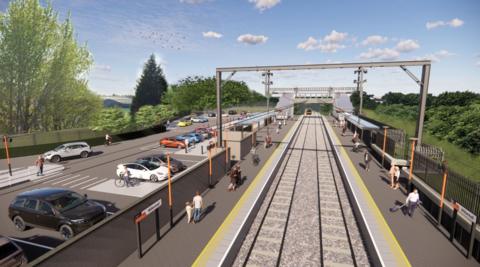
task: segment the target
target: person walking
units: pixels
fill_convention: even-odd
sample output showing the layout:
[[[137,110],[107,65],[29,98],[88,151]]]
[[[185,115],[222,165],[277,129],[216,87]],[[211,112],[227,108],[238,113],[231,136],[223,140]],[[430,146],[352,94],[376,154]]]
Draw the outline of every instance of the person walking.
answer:
[[[342,134],[340,135],[345,136],[346,131],[346,127],[345,123],[342,127]]]
[[[187,222],[189,225],[192,221],[192,214],[193,208],[192,203],[188,202],[186,202],[185,207],[186,212],[187,216]]]
[[[112,139],[112,137],[107,133],[105,136],[105,143],[107,146],[111,145]]]
[[[395,166],[394,181],[395,183],[394,188],[396,191],[399,187],[400,183],[399,184],[400,172],[400,168],[397,166]]]
[[[393,163],[392,162],[391,167],[389,171],[389,175],[390,177],[391,183],[390,187],[393,188],[394,188],[395,184],[395,164]]]
[[[371,159],[371,157],[367,150],[365,149],[364,155],[364,159],[365,169],[368,173],[369,170],[369,167]]]
[[[185,152],[187,155],[188,151],[189,142],[188,138],[186,138],[184,139],[185,147]]]
[[[419,198],[418,190],[415,188],[407,197],[405,203],[407,207],[408,214],[411,218],[413,216],[414,212],[420,201]]]
[[[230,178],[230,182],[227,189],[230,192],[235,190],[236,188],[236,167],[234,166],[230,172],[229,176]]]
[[[35,164],[37,168],[37,176],[43,175],[43,171],[44,165],[45,160],[42,155],[39,155],[36,161],[35,160]]]
[[[194,224],[200,221],[201,212],[203,205],[203,199],[199,192],[200,191],[196,191],[196,194],[193,199],[194,211],[193,218],[193,222]]]

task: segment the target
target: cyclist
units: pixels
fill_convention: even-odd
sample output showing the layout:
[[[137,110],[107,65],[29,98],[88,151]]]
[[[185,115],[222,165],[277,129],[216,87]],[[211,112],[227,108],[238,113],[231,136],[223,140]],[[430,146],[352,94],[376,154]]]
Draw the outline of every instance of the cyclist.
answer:
[[[106,146],[111,145],[112,141],[112,137],[107,133],[105,136],[105,144],[108,145]]]
[[[128,169],[126,165],[123,165],[124,168],[122,173],[122,177],[125,183],[126,187],[128,187],[132,186],[131,182],[130,181],[130,171],[129,173]]]

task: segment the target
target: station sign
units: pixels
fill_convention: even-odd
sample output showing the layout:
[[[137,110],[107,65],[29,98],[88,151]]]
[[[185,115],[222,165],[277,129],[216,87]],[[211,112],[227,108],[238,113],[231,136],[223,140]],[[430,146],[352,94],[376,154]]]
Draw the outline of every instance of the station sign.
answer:
[[[472,223],[476,223],[477,218],[476,215],[475,215],[464,207],[457,203],[459,207],[458,212],[459,213],[460,213],[465,217],[471,221]]]
[[[150,214],[154,211],[158,209],[162,204],[162,200],[160,198],[159,200],[155,202],[145,209],[135,217],[135,223],[137,224],[141,222],[143,220]]]

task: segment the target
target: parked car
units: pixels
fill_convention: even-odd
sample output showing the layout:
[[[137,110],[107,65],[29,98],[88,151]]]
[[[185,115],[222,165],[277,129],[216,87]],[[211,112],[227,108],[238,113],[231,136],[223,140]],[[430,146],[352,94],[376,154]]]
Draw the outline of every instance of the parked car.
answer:
[[[222,113],[222,117],[228,117],[230,115],[226,113]]]
[[[228,113],[229,115],[233,115],[237,114],[237,111],[235,110],[229,110]]]
[[[177,125],[179,127],[184,127],[192,125],[192,121],[190,120],[183,120],[183,119],[179,121]]]
[[[8,238],[0,235],[0,266],[9,267],[15,267],[27,264],[27,259],[22,249],[14,242]]]
[[[117,176],[121,177],[124,173],[124,166],[125,164],[130,174],[130,178],[135,178],[145,180],[149,180],[152,182],[158,182],[159,180],[163,180],[167,179],[168,172],[168,168],[163,166],[159,166],[155,164],[151,164],[150,162],[146,161],[138,161],[134,163],[118,164],[116,172]]]
[[[183,141],[186,139],[188,139],[189,145],[191,145],[196,142],[196,138],[193,136],[191,136],[187,134],[181,134],[183,135],[179,135],[175,137],[177,141],[185,142]]]
[[[166,137],[168,138],[164,138],[159,141],[160,146],[164,147],[177,148],[181,149],[185,148],[185,144],[183,141],[179,141],[174,137]]]
[[[37,226],[52,229],[59,231],[64,239],[68,239],[93,225],[106,217],[106,208],[101,204],[88,199],[86,195],[83,196],[75,192],[62,188],[42,188],[21,193],[12,201],[9,207],[9,217],[13,222],[18,231],[23,231],[30,227]]]
[[[197,123],[203,123],[208,122],[208,119],[204,117],[194,117],[193,119],[192,117],[192,122]]]
[[[138,161],[147,161],[151,163],[152,164],[156,164],[160,166],[167,166],[168,164],[167,157],[168,156],[162,153],[160,154],[150,155],[139,158]],[[176,173],[184,170],[187,167],[182,162],[174,158],[170,157],[170,161],[171,171],[172,173]]]
[[[92,151],[90,146],[85,142],[74,142],[72,143],[67,143],[59,146],[52,150],[45,152],[43,155],[44,158],[52,162],[58,162],[65,158],[81,156],[79,157],[85,158],[89,156]]]
[[[195,133],[201,134],[202,135],[204,139],[210,139],[213,135],[213,130],[211,128],[201,127],[195,129]]]
[[[216,117],[216,113],[214,112],[210,112],[209,114],[208,112],[208,117]]]
[[[186,135],[194,138],[194,142],[197,143],[199,143],[203,141],[204,139],[203,135],[195,132],[190,133],[186,134]]]

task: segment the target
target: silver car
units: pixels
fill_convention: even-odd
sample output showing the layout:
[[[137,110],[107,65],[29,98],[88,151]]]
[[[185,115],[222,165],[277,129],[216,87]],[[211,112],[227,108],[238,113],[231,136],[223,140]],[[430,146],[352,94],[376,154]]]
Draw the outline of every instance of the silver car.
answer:
[[[61,145],[54,149],[50,151],[44,153],[43,157],[48,160],[52,162],[58,162],[65,158],[72,157],[81,156],[79,157],[85,158],[89,156],[92,151],[90,146],[85,142],[74,142],[72,143],[68,143]]]

